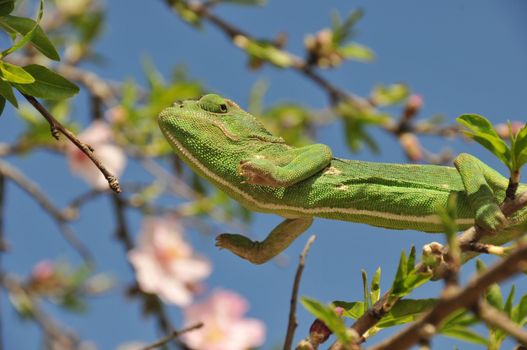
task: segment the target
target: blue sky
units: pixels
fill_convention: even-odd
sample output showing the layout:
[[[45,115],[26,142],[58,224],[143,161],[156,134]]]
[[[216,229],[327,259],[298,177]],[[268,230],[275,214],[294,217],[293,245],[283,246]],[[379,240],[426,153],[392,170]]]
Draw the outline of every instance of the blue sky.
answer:
[[[347,63],[338,70],[322,73],[336,85],[359,94],[367,94],[375,84],[405,82],[425,99],[422,118],[441,113],[450,124],[459,113],[474,112],[485,115],[495,123],[507,120],[525,120],[525,90],[527,78],[527,45],[525,40],[527,4],[520,0],[504,2],[484,0],[425,2],[416,0],[338,1],[271,1],[263,8],[222,6],[217,13],[255,36],[272,37],[284,30],[288,35],[288,49],[301,55],[304,35],[328,26],[331,9],[337,9],[343,16],[358,6],[366,11],[359,25],[356,40],[372,48],[378,56],[372,64]],[[250,316],[263,320],[268,326],[268,339],[263,349],[271,349],[281,343],[285,332],[291,287],[298,256],[310,233],[318,237],[309,255],[299,294],[325,301],[362,299],[360,269],[372,274],[378,266],[382,267],[384,279],[381,287],[388,288],[401,251],[443,238],[415,232],[390,231],[363,225],[318,219],[310,230],[287,250],[288,263],[284,267],[273,262],[262,266],[252,265],[214,247],[213,238],[188,230],[187,234],[198,250],[210,256],[214,266],[214,273],[207,281],[207,287],[231,289],[245,296],[251,304]],[[130,77],[142,82],[141,58],[149,55],[161,72],[168,75],[175,64],[183,64],[188,68],[189,76],[202,81],[209,90],[227,96],[245,106],[251,89],[257,81],[264,80],[270,85],[264,102],[294,101],[316,109],[327,107],[327,98],[323,91],[295,72],[266,67],[256,72],[245,69],[246,57],[215,29],[206,24],[201,32],[190,28],[169,11],[162,1],[140,1],[110,0],[107,5],[108,24],[98,49],[106,58],[106,64],[95,69],[99,74],[110,79],[120,80]],[[36,262],[45,258],[59,258],[76,261],[77,257],[61,239],[53,222],[29,199],[12,185],[8,193],[7,238],[13,248],[3,260],[6,270],[26,274]],[[150,341],[157,338],[153,321],[141,318],[138,302],[124,299],[120,290],[91,301],[88,314],[71,316],[49,305],[48,310],[64,323],[77,330],[83,339],[92,339],[103,349],[110,349],[128,340]],[[114,225],[110,203],[107,198],[102,198],[84,208],[81,219],[73,226],[95,254],[101,271],[111,272],[124,286],[132,277],[120,247],[112,237]],[[71,175],[63,158],[42,152],[14,162],[46,190],[59,205],[87,189],[85,184]],[[383,151],[378,156],[366,151],[354,155],[345,147],[341,125],[337,122],[318,131],[319,141],[329,144],[339,157],[391,162],[405,162],[403,152],[394,140],[381,131],[373,132]],[[33,325],[20,321],[8,307],[5,296],[2,300],[3,331],[8,349],[34,349],[39,339],[39,333]],[[472,144],[451,140],[423,138],[423,142],[429,150],[437,152],[445,148],[474,154],[504,173],[503,168],[485,151]],[[272,215],[256,215],[249,233],[263,238],[281,219]],[[2,141],[11,139],[24,125],[9,109],[0,121]],[[297,338],[305,336],[313,318],[300,308]],[[463,349],[478,349],[465,343],[438,338],[434,340],[434,348],[451,349],[457,344]],[[442,285],[434,283],[417,290],[412,298],[436,296]],[[82,123],[86,121],[85,101],[80,95],[75,117]],[[138,232],[140,221],[136,213],[129,213],[128,219],[133,232]],[[130,166],[124,178],[141,176],[136,167]],[[525,282],[517,281],[520,294],[527,291]],[[171,313],[175,321],[179,320],[179,310],[172,308]],[[368,343],[372,344],[384,337],[382,332]],[[466,278],[473,267],[467,266]]]

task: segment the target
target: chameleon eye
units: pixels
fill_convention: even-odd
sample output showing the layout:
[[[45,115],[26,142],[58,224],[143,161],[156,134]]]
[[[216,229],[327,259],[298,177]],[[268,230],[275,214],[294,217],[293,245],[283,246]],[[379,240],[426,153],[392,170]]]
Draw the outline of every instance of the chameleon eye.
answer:
[[[224,113],[228,112],[229,108],[226,100],[221,97],[213,94],[209,94],[204,96],[198,101],[198,105],[203,109],[210,112],[215,113]]]

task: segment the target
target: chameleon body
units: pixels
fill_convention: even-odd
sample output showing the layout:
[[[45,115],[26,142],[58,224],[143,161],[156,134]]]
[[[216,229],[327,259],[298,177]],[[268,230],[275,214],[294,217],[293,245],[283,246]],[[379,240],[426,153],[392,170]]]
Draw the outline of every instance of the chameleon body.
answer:
[[[443,232],[443,224],[437,212],[446,207],[450,197],[454,195],[458,229],[465,229],[475,224],[492,231],[505,227],[508,235],[523,232],[527,227],[527,210],[520,211],[507,221],[499,208],[508,184],[507,179],[470,154],[461,154],[454,160],[455,167],[428,165],[390,164],[358,161],[334,158],[328,145],[316,144],[297,148],[287,145],[282,138],[274,136],[253,116],[231,101],[210,93],[197,100],[179,102],[161,112],[158,119],[161,130],[176,153],[196,172],[251,210],[279,215],[285,218],[261,243],[237,234],[220,234],[217,239],[217,244],[254,263],[263,263],[281,252],[297,237],[309,227],[314,217],[356,222],[393,229],[408,229],[426,232]],[[525,190],[527,186],[520,184],[520,190]]]

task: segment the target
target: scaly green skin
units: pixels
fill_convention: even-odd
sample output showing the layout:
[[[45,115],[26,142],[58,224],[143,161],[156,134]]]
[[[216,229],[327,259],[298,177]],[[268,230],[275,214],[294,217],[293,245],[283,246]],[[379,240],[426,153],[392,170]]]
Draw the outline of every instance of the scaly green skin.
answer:
[[[442,232],[443,228],[437,211],[445,208],[450,196],[457,195],[456,208],[458,228],[464,229],[476,224],[488,230],[497,230],[507,222],[497,205],[503,201],[508,180],[470,154],[462,154],[455,159],[455,167],[374,163],[333,158],[329,147],[320,143],[296,149],[284,143],[283,139],[270,134],[257,119],[231,101],[210,93],[197,101],[185,101],[163,110],[158,119],[161,130],[175,151],[192,169],[245,206],[255,211],[273,213],[287,218],[262,242],[254,242],[241,235],[225,234],[218,236],[217,245],[255,263],[263,263],[284,250],[293,240],[310,226],[313,216],[355,222],[395,229],[409,229],[427,232]],[[505,230],[508,235],[514,235],[527,229],[527,210],[522,210],[512,217]],[[527,186],[521,184],[520,191]]]

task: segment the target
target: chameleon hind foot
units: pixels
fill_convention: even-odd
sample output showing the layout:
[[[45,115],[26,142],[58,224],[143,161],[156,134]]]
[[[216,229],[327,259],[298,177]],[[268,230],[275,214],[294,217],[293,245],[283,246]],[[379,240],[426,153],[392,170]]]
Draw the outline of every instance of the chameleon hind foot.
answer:
[[[279,224],[262,242],[254,241],[242,235],[238,234],[224,233],[216,237],[216,246],[227,249],[239,256],[255,264],[262,264],[268,261],[283,251],[301,234],[306,231],[313,221],[313,217],[301,217],[303,218],[286,219]]]
[[[484,205],[477,209],[475,216],[475,224],[485,230],[491,232],[495,232],[508,225],[508,221],[498,205],[495,203],[489,203]]]

